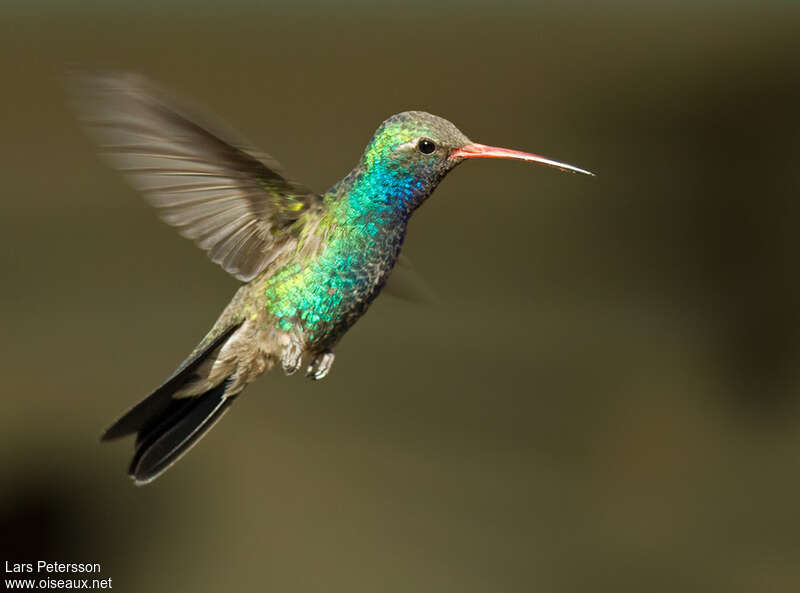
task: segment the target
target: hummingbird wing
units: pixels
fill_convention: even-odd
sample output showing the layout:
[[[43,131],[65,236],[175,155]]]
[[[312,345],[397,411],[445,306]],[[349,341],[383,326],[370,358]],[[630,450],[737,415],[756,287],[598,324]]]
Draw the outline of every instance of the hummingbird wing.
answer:
[[[406,301],[430,305],[436,305],[440,303],[437,293],[417,270],[409,258],[401,253],[398,258],[382,291]]]
[[[321,197],[302,185],[287,179],[281,171],[279,164],[269,157],[244,147],[240,142],[226,140],[177,108],[152,84],[142,77],[132,74],[76,76],[73,87],[76,108],[90,132],[114,166],[122,171],[134,187],[140,189],[165,222],[177,228],[181,235],[195,241],[212,260],[241,281],[249,281],[260,273],[274,258],[289,235],[288,229],[309,211],[322,205]]]

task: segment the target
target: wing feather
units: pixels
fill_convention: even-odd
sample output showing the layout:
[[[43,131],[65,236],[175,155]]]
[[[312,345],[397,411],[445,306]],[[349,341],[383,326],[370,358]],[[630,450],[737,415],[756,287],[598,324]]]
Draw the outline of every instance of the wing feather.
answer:
[[[78,76],[73,86],[76,106],[85,124],[108,158],[158,211],[163,220],[205,250],[213,261],[242,281],[248,281],[261,272],[287,238],[286,230],[312,209],[321,208],[322,198],[309,189],[286,178],[274,160],[245,147],[241,142],[226,140],[177,108],[153,85],[141,77],[131,74]]]

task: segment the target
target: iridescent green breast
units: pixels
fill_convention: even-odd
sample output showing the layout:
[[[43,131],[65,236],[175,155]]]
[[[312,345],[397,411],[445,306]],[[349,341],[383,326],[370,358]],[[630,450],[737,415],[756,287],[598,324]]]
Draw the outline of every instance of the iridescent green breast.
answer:
[[[404,226],[400,232],[377,233],[366,242],[360,232],[334,233],[321,254],[316,258],[290,263],[266,281],[264,286],[265,306],[276,327],[285,331],[301,329],[310,345],[328,348],[348,328],[357,320],[381,288],[399,253]]]
[[[363,313],[382,287],[397,258],[405,232],[408,217],[405,208],[388,207],[385,197],[383,208],[375,203],[376,187],[392,187],[394,191],[402,190],[398,183],[391,183],[385,174],[382,186],[378,186],[372,175],[356,175],[341,186],[334,187],[326,198],[329,208],[317,228],[326,233],[322,248],[316,255],[288,263],[264,282],[265,307],[277,328],[286,331],[300,329],[311,347],[321,349],[330,347]]]

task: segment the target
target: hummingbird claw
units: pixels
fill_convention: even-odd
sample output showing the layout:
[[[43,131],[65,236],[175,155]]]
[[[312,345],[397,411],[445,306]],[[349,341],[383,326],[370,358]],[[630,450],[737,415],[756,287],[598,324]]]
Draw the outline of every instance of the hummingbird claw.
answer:
[[[286,375],[292,375],[299,369],[302,363],[303,349],[298,342],[292,341],[284,348],[282,355],[281,362],[283,370]]]
[[[329,372],[334,361],[335,356],[332,351],[327,351],[320,354],[316,355],[308,367],[306,375],[313,380],[319,380],[325,377]]]

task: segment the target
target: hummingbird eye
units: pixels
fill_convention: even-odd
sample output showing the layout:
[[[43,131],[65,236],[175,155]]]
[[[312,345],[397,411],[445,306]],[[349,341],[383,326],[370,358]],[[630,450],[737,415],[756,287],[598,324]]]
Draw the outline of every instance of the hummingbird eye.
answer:
[[[436,145],[432,140],[425,138],[420,139],[417,146],[419,151],[424,154],[429,154],[433,153],[436,149]]]

